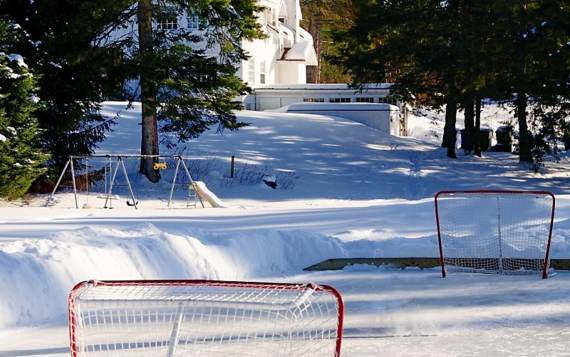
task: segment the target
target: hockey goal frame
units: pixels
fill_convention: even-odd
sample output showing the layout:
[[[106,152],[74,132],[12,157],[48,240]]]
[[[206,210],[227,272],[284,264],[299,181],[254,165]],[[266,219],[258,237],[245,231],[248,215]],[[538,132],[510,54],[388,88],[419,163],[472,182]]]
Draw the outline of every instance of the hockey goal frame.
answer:
[[[439,250],[439,260],[441,268],[442,278],[445,278],[447,275],[445,267],[445,259],[441,229],[441,225],[438,202],[440,196],[458,194],[497,194],[520,195],[543,195],[550,196],[552,200],[552,205],[551,209],[549,226],[542,272],[542,279],[547,279],[548,277],[550,253],[554,220],[556,201],[555,195],[552,192],[539,190],[497,190],[479,189],[477,190],[445,190],[437,192],[434,197],[435,213]]]
[[[77,296],[81,289],[88,285],[97,286],[142,286],[146,285],[151,286],[196,286],[200,285],[205,286],[249,288],[278,288],[286,290],[297,290],[310,288],[315,291],[326,292],[332,295],[338,304],[337,331],[335,342],[334,357],[341,357],[341,350],[343,333],[345,305],[340,292],[330,285],[325,285],[310,283],[306,284],[266,282],[236,281],[195,279],[178,279],[176,280],[88,280],[77,283],[72,289],[68,297],[68,320],[71,357],[78,357],[77,328],[77,323],[78,319],[75,307],[75,301]]]

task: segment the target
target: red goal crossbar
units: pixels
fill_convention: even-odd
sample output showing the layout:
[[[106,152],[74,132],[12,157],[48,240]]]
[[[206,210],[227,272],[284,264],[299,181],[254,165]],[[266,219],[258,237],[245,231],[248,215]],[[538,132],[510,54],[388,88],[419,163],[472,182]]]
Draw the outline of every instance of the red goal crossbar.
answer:
[[[440,261],[442,277],[446,278],[446,261],[453,259],[459,260],[461,257],[449,258],[446,254],[446,239],[451,238],[458,240],[461,239],[469,238],[469,233],[465,230],[457,229],[458,233],[449,221],[449,216],[455,215],[460,208],[451,206],[445,208],[449,211],[442,212],[442,200],[453,198],[464,198],[466,203],[462,208],[468,207],[469,199],[485,197],[496,197],[498,214],[500,218],[500,201],[509,198],[539,197],[542,196],[551,200],[544,204],[544,210],[542,210],[542,222],[545,228],[540,232],[545,234],[543,245],[544,254],[539,260],[535,257],[522,257],[510,258],[510,263],[514,263],[513,271],[518,266],[524,267],[527,262],[532,260],[535,261],[542,260],[541,267],[542,278],[546,279],[548,277],[549,261],[555,210],[555,195],[548,191],[532,190],[527,191],[519,190],[447,190],[438,192],[434,196],[436,222],[438,239]],[[481,211],[471,212],[465,212],[465,215],[474,214],[467,219],[471,219],[469,225],[475,225],[477,214],[487,209],[483,206],[477,208]],[[479,258],[475,257],[469,257],[470,262],[466,265],[476,268],[478,258],[483,265],[483,260],[494,259],[488,257]],[[502,224],[499,217],[498,224],[499,240],[500,238]],[[523,205],[524,199],[517,208],[523,211],[528,208]],[[499,242],[499,248],[500,250],[503,243]],[[503,260],[502,256],[495,259]],[[508,217],[516,221],[516,218]],[[509,222],[514,224],[518,222]],[[498,265],[502,265],[501,261]]]
[[[223,331],[227,326],[243,319],[241,327],[250,327],[251,320],[245,320],[246,311],[254,311],[251,316],[255,316],[254,323],[258,323],[265,317],[282,317],[287,315],[285,320],[276,318],[262,328],[280,328],[279,324],[297,319],[303,323],[304,319],[314,317],[316,321],[328,321],[328,326],[322,326],[327,331],[315,331],[310,329],[320,328],[317,323],[305,323],[298,334],[289,334],[301,340],[307,334],[311,337],[311,346],[319,344],[315,336],[331,336],[333,340],[326,343],[324,350],[331,348],[331,354],[337,357],[341,355],[344,309],[344,304],[341,294],[333,287],[328,285],[230,281],[204,280],[137,280],[103,281],[90,280],[78,283],[71,290],[68,300],[70,348],[73,357],[87,355],[86,339],[84,330],[91,328],[96,320],[98,335],[107,328],[116,328],[117,324],[134,325],[161,319],[153,317],[174,305],[180,309],[167,315],[177,327],[172,330],[168,347],[159,339],[151,343],[168,349],[168,356],[173,356],[175,347],[179,342],[180,324],[184,321],[195,320],[183,314],[192,314],[191,310],[197,306],[202,309],[197,314],[203,320],[205,311],[239,312],[229,317],[225,323],[216,317],[221,322],[214,327],[216,332]],[[100,352],[105,350],[117,352],[126,342],[99,343],[97,348],[92,347],[90,351]],[[142,304],[147,308],[150,301],[153,305],[148,309],[154,308],[146,321],[142,311],[136,310],[142,317],[126,315],[133,309],[133,305]],[[252,340],[260,336],[272,335],[270,330],[260,332],[254,331],[241,340]],[[240,337],[225,336],[224,342],[240,342]],[[186,304],[184,312],[180,311],[181,304]],[[144,343],[138,342],[133,344],[140,348]],[[205,344],[212,341],[204,339],[200,343]],[[161,305],[158,310],[156,304],[171,304]]]

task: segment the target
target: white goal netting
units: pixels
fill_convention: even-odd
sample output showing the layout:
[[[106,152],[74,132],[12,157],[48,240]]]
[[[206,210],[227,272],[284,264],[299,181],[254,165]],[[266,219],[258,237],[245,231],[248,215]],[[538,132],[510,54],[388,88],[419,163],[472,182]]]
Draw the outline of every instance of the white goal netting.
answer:
[[[437,194],[435,198],[437,225],[443,276],[449,271],[475,271],[508,274],[539,272],[546,278],[548,273],[549,255],[555,200],[551,193],[535,191],[445,191]]]
[[[310,284],[306,285],[202,281],[133,281],[129,282],[86,282],[77,285],[69,296],[69,318],[72,356],[301,356],[339,356],[342,331],[343,305],[340,295],[332,287]]]

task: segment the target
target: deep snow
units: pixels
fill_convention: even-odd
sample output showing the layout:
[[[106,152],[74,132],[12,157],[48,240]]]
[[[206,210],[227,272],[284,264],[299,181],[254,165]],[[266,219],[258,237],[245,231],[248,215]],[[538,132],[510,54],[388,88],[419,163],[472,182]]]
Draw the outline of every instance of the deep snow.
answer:
[[[144,188],[144,180],[134,179],[142,191],[139,211],[117,200],[114,210],[100,210],[101,201],[91,195],[88,209],[74,210],[70,194],[58,195],[58,203],[51,208],[42,207],[46,197],[33,198],[29,203],[4,203],[0,209],[0,356],[23,355],[66,355],[65,305],[67,292],[75,282],[85,279],[197,278],[314,281],[338,286],[347,301],[345,355],[432,356],[442,355],[483,356],[502,354],[514,356],[564,355],[569,344],[570,274],[561,272],[544,282],[536,276],[504,276],[457,274],[443,281],[436,270],[393,270],[385,268],[355,267],[339,272],[303,273],[301,268],[331,257],[437,256],[432,196],[437,190],[449,188],[496,188],[547,189],[559,194],[552,257],[570,258],[570,206],[567,158],[547,164],[545,171],[536,175],[518,164],[515,155],[490,152],[480,159],[461,155],[457,161],[448,160],[428,132],[440,132],[438,119],[416,118],[412,125],[414,138],[395,138],[349,120],[322,116],[276,113],[241,112],[238,117],[252,124],[236,133],[208,133],[188,144],[183,154],[195,159],[193,171],[229,207],[223,209],[163,208],[169,184],[163,184],[159,190]],[[123,111],[125,103],[105,103],[103,113],[111,117],[121,112],[120,121],[98,153],[138,152],[138,105],[131,111]],[[233,181],[227,178],[230,156],[235,154],[242,179]],[[258,180],[264,175],[272,175],[284,185],[273,190]],[[485,117],[491,127],[497,124],[491,114]],[[137,168],[134,161],[127,166],[133,175]],[[81,205],[88,199],[82,194]]]

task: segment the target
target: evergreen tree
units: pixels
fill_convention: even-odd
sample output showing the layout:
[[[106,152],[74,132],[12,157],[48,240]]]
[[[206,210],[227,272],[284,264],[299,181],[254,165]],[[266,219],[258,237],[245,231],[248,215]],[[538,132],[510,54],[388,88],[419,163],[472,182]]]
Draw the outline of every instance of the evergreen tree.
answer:
[[[22,197],[28,190],[35,179],[44,172],[43,165],[47,157],[40,150],[40,133],[35,113],[38,108],[35,93],[35,80],[22,56],[13,52],[18,35],[19,29],[18,25],[10,24],[0,19],[0,197],[11,199]]]
[[[502,15],[499,32],[503,34],[499,41],[500,45],[497,57],[497,84],[492,97],[514,107],[514,113],[518,127],[518,148],[520,161],[540,165],[544,154],[556,148],[558,139],[562,138],[565,125],[565,118],[570,114],[569,107],[570,95],[569,91],[570,81],[570,5],[565,1],[554,0],[540,1],[513,0],[505,3],[501,2],[493,5],[495,12]]]
[[[318,65],[314,67],[312,66],[307,68],[308,81],[319,83],[347,83],[351,82],[351,78],[343,70],[340,66],[331,62],[328,58],[337,54],[337,49],[331,35],[335,31],[349,28],[352,25],[354,16],[352,2],[351,0],[301,0],[301,5],[303,12],[303,17],[301,25],[309,31],[313,37],[315,50],[317,55]]]
[[[348,31],[338,31],[334,38],[341,43],[340,55],[336,57],[336,62],[342,64],[353,77],[356,84],[386,82],[394,83],[390,91],[404,100],[414,99],[420,105],[425,105],[437,108],[445,107],[445,125],[442,146],[447,148],[447,156],[455,157],[456,132],[455,127],[457,111],[461,100],[461,92],[460,83],[464,77],[459,59],[463,50],[460,34],[462,9],[460,0],[442,2],[434,0],[409,1],[407,0],[356,2],[356,19],[354,24]]]
[[[391,91],[404,99],[413,99],[417,104],[440,108],[445,106],[445,125],[442,146],[447,147],[448,157],[455,157],[456,126],[456,110],[464,108],[466,116],[465,146],[468,152],[473,151],[480,156],[479,135],[481,98],[487,98],[513,105],[519,132],[519,145],[520,161],[528,162],[544,151],[545,143],[555,143],[561,136],[560,132],[569,127],[563,120],[568,114],[569,58],[568,54],[570,9],[566,0],[514,0],[495,2],[472,0],[433,1],[386,0],[382,1],[356,2],[356,20],[350,29],[336,32],[335,38],[341,45],[341,50],[334,61],[344,66],[357,85],[368,82],[393,82]]]
[[[570,115],[570,6],[569,2],[555,3],[549,2],[544,4],[542,11],[546,20],[541,21],[540,26],[534,34],[539,38],[536,42],[542,45],[547,50],[537,51],[537,62],[542,63],[546,72],[541,74],[543,79],[538,87],[532,94],[534,105],[531,113],[535,122],[539,123],[533,156],[534,161],[539,164],[539,159],[543,153],[556,151],[558,147],[558,139],[562,139],[566,147],[569,127],[568,119]],[[541,148],[540,143],[545,143]]]
[[[126,2],[127,6],[115,13],[109,24],[110,29],[123,28],[122,36],[116,37],[107,36],[112,31],[102,31],[99,42],[102,46],[123,48],[123,64],[127,78],[138,84],[133,92],[126,93],[131,99],[140,99],[142,103],[142,122],[141,155],[159,155],[160,130],[163,134],[173,134],[177,140],[168,142],[169,145],[176,145],[176,141],[182,141],[196,137],[212,126],[217,126],[218,130],[234,130],[245,125],[238,122],[233,111],[242,107],[240,103],[235,102],[235,98],[247,93],[247,88],[236,74],[240,62],[247,58],[241,46],[243,40],[262,36],[256,15],[260,9],[254,0],[238,0],[230,1],[207,0],[201,1],[173,0],[154,3],[150,0]],[[156,157],[141,158],[140,171],[154,182],[159,180],[159,173],[153,168]],[[185,25],[188,18],[197,19],[200,23],[199,30]],[[173,136],[165,135],[163,139]]]
[[[107,120],[99,114],[100,103],[107,98],[118,97],[143,101],[142,154],[158,155],[159,140],[158,129],[181,140],[195,137],[212,126],[233,130],[243,126],[231,112],[241,106],[233,100],[238,96],[246,93],[247,89],[236,75],[238,63],[246,57],[241,46],[241,40],[261,36],[255,13],[260,10],[254,0],[235,0],[231,1],[205,0],[199,2],[183,0],[162,1],[106,0],[38,0],[26,3],[16,0],[7,0],[0,4],[0,11],[20,23],[30,36],[28,41],[19,51],[27,57],[31,70],[39,74],[39,95],[43,104],[38,113],[43,135],[42,141],[54,164],[60,169],[70,155],[89,155],[112,127],[113,121]],[[157,172],[151,169],[154,159],[144,159],[141,163],[141,172],[154,181],[159,179]],[[200,31],[184,26],[185,18],[196,15],[200,20]],[[121,85],[129,81],[139,83],[136,88]],[[162,26],[172,19],[181,25]]]
[[[42,145],[46,152],[50,152],[50,166],[55,177],[71,155],[90,155],[114,123],[99,114],[100,103],[108,98],[122,78],[122,72],[112,54],[112,48],[96,48],[93,42],[107,23],[106,9],[115,7],[120,1],[108,0],[90,1],[60,0],[56,1],[44,0],[25,2],[17,0],[6,0],[0,3],[0,11],[20,25],[27,35],[26,40],[18,44],[17,51],[25,57],[30,69],[37,77],[38,96],[42,102],[36,113],[42,133]]]

